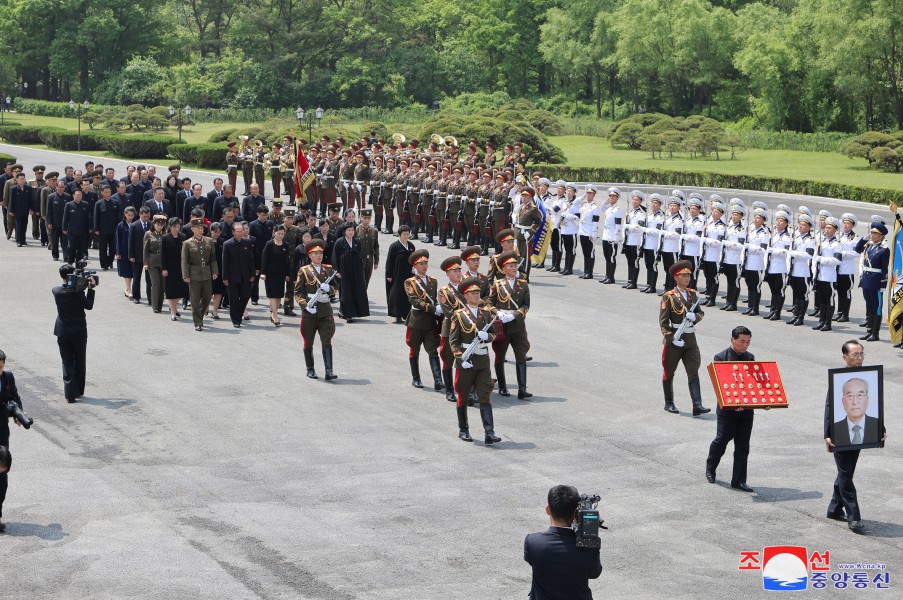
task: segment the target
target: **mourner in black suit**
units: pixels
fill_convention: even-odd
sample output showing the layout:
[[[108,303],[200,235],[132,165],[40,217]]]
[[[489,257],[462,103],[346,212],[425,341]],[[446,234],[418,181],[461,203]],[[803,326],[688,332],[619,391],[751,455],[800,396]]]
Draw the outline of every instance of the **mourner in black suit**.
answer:
[[[827,517],[835,520],[846,521],[851,530],[858,531],[862,529],[862,524],[856,488],[853,482],[853,478],[860,453],[860,449],[844,450],[834,450],[835,446],[842,446],[831,438],[831,427],[833,419],[833,415],[829,413],[830,405],[829,399],[826,394],[824,425],[824,435],[827,451],[833,453],[837,471],[833,489],[833,494],[827,510]],[[847,367],[854,368],[862,367],[864,353],[862,345],[853,339],[843,344],[842,355]],[[880,446],[887,440],[886,431],[881,431]]]
[[[57,309],[57,316],[54,328],[54,334],[57,338],[63,368],[64,394],[68,402],[74,402],[84,394],[86,378],[86,351],[88,334],[85,311],[93,308],[95,294],[93,280],[89,284],[87,291],[67,290],[63,284],[52,289]],[[60,274],[64,281],[75,270],[73,266],[67,264],[60,267]]]
[[[244,312],[250,297],[251,286],[255,281],[255,253],[252,243],[248,240],[243,238],[243,227],[239,224],[233,224],[233,238],[223,244],[222,271],[221,277],[228,290],[230,315],[234,327],[240,327]]]
[[[142,272],[144,273],[145,287],[149,291],[151,286],[149,273],[143,269],[143,242],[145,233],[150,229],[150,210],[146,207],[142,206],[139,210],[139,218],[130,225],[129,229],[128,252],[127,258],[132,264],[133,269],[132,292],[132,303],[139,304],[141,300],[141,290]]]
[[[151,215],[164,214],[169,218],[176,216],[174,207],[170,201],[165,196],[165,190],[162,188],[156,188],[153,193],[153,197],[147,200],[144,204],[151,211]]]
[[[5,370],[6,354],[0,349],[0,445],[8,449],[10,437],[9,421],[10,415],[7,409],[8,403],[12,401],[19,405],[19,409],[23,408],[17,389],[14,376],[11,372]],[[2,520],[2,507],[6,496],[8,485],[7,473],[0,467],[0,520]],[[0,522],[0,534],[5,530],[5,525]]]
[[[27,183],[25,174],[20,172],[16,177],[16,184],[12,186],[10,191],[9,208],[8,206],[9,214],[14,216],[16,245],[20,247],[27,245],[26,236],[28,224],[31,213],[31,202],[33,194],[33,190]]]
[[[576,534],[571,527],[579,502],[579,492],[572,486],[558,485],[549,490],[546,512],[550,517],[551,525],[548,530],[527,535],[524,544],[524,560],[532,566],[533,576],[529,600],[592,600],[592,594],[587,580],[598,578],[602,570],[599,549],[576,548]]]
[[[47,217],[46,222],[49,234],[49,239],[50,249],[54,260],[59,260],[60,256],[60,247],[62,247],[63,259],[68,262],[68,241],[62,231],[62,225],[65,212],[65,205],[72,200],[71,196],[65,192],[65,181],[61,180],[56,183],[56,191],[48,196],[47,203]]]
[[[98,236],[99,262],[102,269],[106,270],[113,267],[115,253],[115,236],[117,227],[122,219],[122,211],[118,199],[114,199],[108,186],[104,186],[101,191],[101,198],[94,206],[94,232]]]
[[[63,233],[67,236],[68,253],[67,261],[70,265],[79,260],[87,258],[89,239],[93,218],[91,209],[87,203],[82,200],[82,190],[76,190],[73,194],[73,200],[67,203],[64,209],[62,228]]]

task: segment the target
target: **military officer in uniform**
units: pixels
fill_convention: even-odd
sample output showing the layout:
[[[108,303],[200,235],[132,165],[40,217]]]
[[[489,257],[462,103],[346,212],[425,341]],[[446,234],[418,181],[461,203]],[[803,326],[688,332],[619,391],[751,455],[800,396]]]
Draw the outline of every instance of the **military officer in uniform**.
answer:
[[[858,339],[871,342],[878,341],[882,318],[883,292],[887,286],[887,282],[890,254],[885,238],[888,231],[884,224],[874,221],[870,226],[870,234],[868,243],[863,238],[856,247],[857,251],[862,252],[862,261],[860,287],[862,288],[866,306],[866,321],[868,328],[866,334]]]
[[[407,331],[406,342],[410,349],[409,360],[412,376],[412,386],[422,389],[419,367],[419,355],[421,347],[427,352],[434,381],[434,390],[439,391],[444,390],[438,352],[439,346],[440,320],[444,313],[442,307],[437,301],[438,281],[427,274],[429,255],[429,251],[421,249],[412,252],[408,259],[414,270],[414,275],[404,281],[404,289],[411,307],[406,320]]]
[[[28,184],[32,191],[31,219],[32,229],[32,238],[41,242],[41,246],[46,246],[47,242],[47,234],[41,216],[40,207],[41,191],[45,186],[44,174],[47,168],[42,165],[37,165],[33,167],[35,179],[29,181]]]
[[[673,386],[673,379],[678,363],[682,361],[688,378],[689,390],[693,405],[693,417],[711,411],[702,405],[700,382],[698,372],[701,365],[701,358],[695,335],[695,326],[704,316],[701,306],[697,304],[698,297],[696,291],[688,287],[692,272],[692,263],[688,261],[676,261],[668,270],[675,282],[675,287],[663,295],[660,310],[659,321],[665,347],[662,356],[662,363],[664,372],[662,381],[665,401],[664,410],[675,414],[679,412],[674,403]],[[680,340],[674,340],[676,330],[680,327],[685,318],[689,321]]]
[[[251,184],[253,181],[253,175],[255,155],[255,149],[249,145],[249,136],[243,135],[238,138],[241,142],[237,153],[237,157],[241,162],[242,176],[243,174],[244,190],[243,195],[250,195]]]
[[[487,275],[479,271],[481,252],[480,246],[469,246],[461,252],[461,258],[466,268],[461,276],[464,278],[473,277],[479,280],[481,284],[481,297],[488,298],[491,280]]]
[[[511,346],[514,351],[519,400],[529,398],[533,395],[527,391],[527,353],[530,347],[525,321],[530,305],[530,295],[528,281],[517,272],[518,258],[515,252],[505,252],[494,258],[501,269],[502,277],[491,282],[488,304],[499,310],[498,316],[502,324],[501,331],[492,343],[495,354],[495,369],[500,395],[505,396],[510,395],[507,389],[504,367],[508,347]]]
[[[365,281],[368,288],[373,271],[378,268],[379,260],[379,234],[378,230],[370,225],[372,217],[373,210],[369,208],[364,208],[360,210],[361,218],[361,222],[357,227],[355,236],[359,239],[361,246],[361,257],[363,261]]]
[[[702,252],[702,237],[705,226],[705,219],[701,214],[703,207],[703,197],[697,193],[691,193],[687,202],[688,214],[684,222],[684,228],[681,237],[681,250],[680,259],[689,260],[693,265],[693,275],[689,286],[695,290],[697,286],[696,275],[699,271],[699,263]]]
[[[265,196],[265,164],[267,153],[266,148],[262,140],[256,139],[253,151],[253,170],[255,182],[256,182],[262,196]]]
[[[494,421],[490,398],[492,385],[487,344],[494,342],[495,336],[490,325],[493,321],[493,314],[490,308],[480,306],[480,280],[469,277],[458,286],[458,293],[465,298],[466,305],[452,314],[448,341],[456,361],[455,387],[457,394],[456,408],[459,428],[458,438],[467,442],[472,441],[469,431],[467,415],[468,400],[471,390],[475,388],[485,434],[484,443],[488,445],[502,441],[494,432]],[[470,344],[478,339],[477,346],[472,355],[465,361],[462,356]]]
[[[770,320],[780,320],[785,300],[785,289],[787,284],[788,270],[788,254],[792,244],[792,237],[787,228],[791,216],[786,212],[780,210],[775,213],[774,220],[774,229],[770,237],[767,263],[765,273],[765,280],[769,286],[771,294],[771,308],[769,314],[763,318]]]
[[[325,378],[328,382],[337,378],[333,371],[332,339],[336,328],[329,296],[337,291],[331,282],[335,272],[331,266],[323,263],[325,244],[322,239],[312,239],[304,246],[311,263],[300,268],[295,286],[296,303],[304,310],[300,324],[300,329],[304,344],[303,350],[308,379],[318,379],[314,368],[313,345],[315,336],[319,333],[325,370]]]
[[[765,225],[767,214],[766,210],[756,207],[753,211],[753,223],[748,231],[746,244],[744,264],[741,265],[748,292],[749,306],[742,314],[752,316],[758,316],[761,296],[762,276],[766,268],[766,252],[769,246],[770,234]]]
[[[534,201],[534,191],[526,187],[521,193],[521,204],[518,213],[518,228],[517,245],[520,258],[518,269],[525,277],[528,282],[532,263],[532,244],[534,236],[542,224],[542,213]]]
[[[282,172],[280,166],[283,153],[283,149],[280,143],[276,142],[272,144],[271,150],[266,156],[266,161],[269,165],[268,169],[272,187],[274,199],[281,197]]]
[[[235,190],[237,181],[237,175],[240,162],[236,148],[237,142],[230,142],[228,145],[228,149],[226,155],[226,171],[229,184],[233,190]]]
[[[840,224],[838,219],[829,216],[825,218],[821,241],[819,242],[814,258],[816,265],[813,279],[816,291],[816,297],[820,302],[818,306],[819,323],[811,329],[823,331],[831,331],[833,315],[835,311],[835,303],[834,286],[837,281],[837,274],[840,261],[837,257],[841,255],[841,246],[839,240],[835,237]]]
[[[443,382],[445,386],[446,399],[451,402],[456,401],[454,384],[452,378],[452,368],[454,364],[454,356],[448,341],[449,329],[452,320],[451,315],[456,311],[464,306],[464,299],[457,289],[462,279],[462,259],[456,255],[445,259],[441,264],[442,271],[446,273],[449,282],[438,290],[438,301],[442,309],[443,314],[449,317],[443,319],[440,337],[440,348],[439,352],[441,361]]]
[[[182,244],[181,255],[181,269],[184,281],[188,283],[193,322],[196,331],[202,331],[204,317],[207,312],[212,296],[212,281],[219,277],[219,269],[216,257],[214,240],[203,235],[205,225],[203,217],[197,217],[192,219],[190,223],[193,236]]]
[[[626,289],[637,289],[637,283],[640,271],[640,260],[642,256],[643,230],[645,226],[646,212],[644,204],[645,194],[638,190],[633,190],[630,194],[632,207],[625,217],[623,254],[626,256],[628,273],[627,283],[622,287]]]
[[[613,187],[608,189],[608,202],[604,207],[602,215],[602,231],[603,253],[606,264],[605,276],[599,282],[605,284],[614,284],[617,261],[618,246],[624,237],[623,224],[623,212],[619,205],[619,201],[621,193],[620,189]]]
[[[802,326],[808,309],[811,278],[811,262],[815,254],[816,240],[811,231],[813,219],[809,214],[800,214],[798,218],[798,226],[789,253],[789,284],[793,293],[793,318],[787,324],[797,326]]]

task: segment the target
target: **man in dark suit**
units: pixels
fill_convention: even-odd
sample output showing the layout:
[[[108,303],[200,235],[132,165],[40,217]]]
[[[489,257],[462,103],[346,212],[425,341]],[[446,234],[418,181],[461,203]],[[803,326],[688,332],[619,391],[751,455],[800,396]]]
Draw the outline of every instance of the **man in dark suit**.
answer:
[[[533,576],[529,600],[592,600],[592,594],[587,580],[598,578],[602,570],[599,549],[576,548],[576,532],[571,528],[579,503],[579,493],[573,486],[557,485],[549,491],[546,512],[549,516],[551,525],[548,530],[527,535],[524,544],[524,560],[532,566]]]
[[[203,207],[205,215],[211,214],[211,204],[206,196],[202,195],[202,185],[196,182],[192,187],[192,195],[187,198],[183,205],[183,216],[181,217],[184,223],[190,223],[192,211],[197,207]]]
[[[86,259],[92,222],[92,215],[88,206],[83,200],[81,190],[76,189],[73,194],[73,200],[67,203],[64,209],[62,232],[67,236],[68,252],[67,263],[72,264],[79,260]]]
[[[68,263],[68,241],[62,231],[62,226],[66,204],[72,200],[71,196],[65,191],[66,187],[65,181],[59,180],[56,184],[56,191],[48,196],[47,205],[47,218],[46,222],[49,235],[49,247],[54,260],[59,260],[60,256],[60,247],[62,247],[63,259]]]
[[[141,298],[141,274],[143,271],[147,290],[150,291],[150,280],[149,273],[143,269],[143,239],[150,226],[150,209],[143,205],[139,210],[139,218],[131,224],[129,228],[128,251],[128,258],[132,265],[133,270],[132,291],[132,302],[136,304],[140,304]]]
[[[84,394],[86,379],[86,351],[88,334],[85,311],[93,308],[95,295],[93,278],[88,284],[87,292],[69,289],[64,285],[54,287],[52,291],[57,308],[57,316],[54,328],[54,334],[57,338],[63,368],[64,394],[68,402],[72,403]],[[60,267],[59,273],[64,282],[76,269],[71,265],[65,264]]]
[[[234,327],[239,329],[245,309],[250,298],[251,285],[256,281],[255,266],[255,252],[252,243],[244,237],[244,227],[236,222],[233,226],[233,238],[225,242],[223,246],[222,265],[222,279],[228,291],[230,315]]]
[[[150,210],[151,215],[164,214],[168,219],[175,216],[175,210],[170,200],[165,197],[165,191],[162,187],[158,187],[153,192],[153,197],[145,202],[144,205]]]
[[[257,219],[249,223],[249,231],[255,250],[255,266],[258,274],[261,268],[263,250],[267,243],[272,239],[275,226],[274,222],[268,219],[268,211],[266,205],[260,205],[257,209]],[[251,287],[251,302],[256,305],[259,299],[259,280],[255,280]]]
[[[224,182],[222,178],[216,177],[213,182],[213,189],[208,192],[206,196],[208,202],[207,207],[207,215],[211,214],[216,199],[224,194]]]
[[[113,199],[109,185],[104,185],[101,189],[101,199],[95,204],[94,217],[94,232],[98,238],[100,267],[105,271],[113,267],[115,252],[115,235],[117,227],[122,218],[121,207],[117,199]]]
[[[239,199],[235,196],[231,187],[227,185],[223,189],[222,195],[217,196],[212,203],[212,207],[210,215],[211,221],[221,221],[223,218],[223,214],[226,208],[232,205],[233,202],[240,205]]]
[[[257,212],[257,208],[262,205],[265,206],[266,202],[264,196],[259,193],[259,186],[254,182],[250,187],[250,195],[243,198],[241,206],[241,214],[244,220],[250,222],[256,219]]]
[[[19,396],[13,374],[5,370],[6,362],[6,354],[0,349],[0,446],[8,449],[10,436],[9,422],[10,414],[7,408],[8,402],[15,402],[22,409],[22,402]],[[2,519],[2,507],[5,500],[8,485],[7,468],[0,462],[0,519]],[[0,533],[5,532],[5,525],[0,521]],[[16,425],[22,426],[17,420]]]
[[[827,513],[828,518],[847,522],[850,529],[859,532],[862,528],[861,514],[859,509],[857,494],[853,478],[861,449],[843,450],[834,451],[835,446],[842,446],[841,442],[836,444],[831,437],[831,427],[833,419],[833,415],[829,413],[830,403],[826,394],[824,422],[824,435],[827,451],[833,453],[837,470],[832,496]],[[862,366],[864,355],[863,347],[857,340],[849,340],[842,347],[842,356],[847,367],[857,368]],[[886,431],[882,431],[880,444],[882,447],[887,438]],[[864,416],[865,410],[864,405],[860,411]]]
[[[33,194],[32,188],[28,186],[25,174],[20,171],[16,176],[15,182],[10,191],[10,196],[8,214],[14,218],[15,235],[17,247],[21,247],[27,244],[26,237],[29,219],[31,214],[31,201]]]

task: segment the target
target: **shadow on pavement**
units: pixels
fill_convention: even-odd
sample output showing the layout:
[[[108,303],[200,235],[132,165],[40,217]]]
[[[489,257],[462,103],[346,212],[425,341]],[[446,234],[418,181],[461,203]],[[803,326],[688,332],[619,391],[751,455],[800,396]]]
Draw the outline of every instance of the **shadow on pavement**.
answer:
[[[820,499],[823,498],[823,493],[818,491],[803,491],[795,488],[777,487],[773,488],[753,485],[755,492],[753,495],[753,502],[771,502],[790,501]]]
[[[892,523],[877,521],[865,520],[863,534],[870,537],[887,538],[899,538],[903,537],[903,525]]]
[[[370,379],[343,379],[340,375],[339,378],[328,383],[335,385],[368,385],[372,383]]]
[[[117,409],[132,405],[137,401],[135,399],[121,398],[96,398],[87,396],[83,396],[78,399],[78,403],[91,405],[109,409]]]
[[[15,522],[6,522],[6,531],[4,535],[15,537],[37,537],[44,540],[55,541],[61,540],[69,535],[63,531],[61,524],[55,523],[44,525]]]
[[[506,409],[516,407],[526,406],[530,404],[547,403],[563,403],[568,399],[561,397],[547,397],[535,395],[528,399],[521,400],[516,398],[516,389],[514,389],[510,397],[506,398],[499,395],[494,391],[491,399],[493,407],[497,409]]]

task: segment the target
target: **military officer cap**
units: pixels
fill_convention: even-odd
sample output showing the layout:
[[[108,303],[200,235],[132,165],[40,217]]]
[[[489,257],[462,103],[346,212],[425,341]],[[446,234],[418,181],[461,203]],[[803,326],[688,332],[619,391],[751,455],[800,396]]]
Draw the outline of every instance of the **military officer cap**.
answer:
[[[154,215],[153,220],[154,222],[161,221],[165,223],[168,221],[168,217],[164,214],[156,214],[158,215]]]
[[[429,259],[429,254],[428,250],[424,249],[420,249],[415,251],[410,255],[408,260],[411,265],[415,265],[421,262],[428,261]]]
[[[516,253],[512,251],[504,252],[500,254],[497,260],[498,266],[503,267],[511,262],[518,263],[518,258]]]
[[[478,277],[466,277],[458,286],[458,292],[463,295],[469,292],[481,292],[481,283]]]
[[[419,167],[422,167],[423,165],[422,161],[420,159],[416,159],[411,162],[411,166],[413,166],[415,165]]]
[[[537,185],[543,185],[551,186],[551,182],[548,178],[544,177],[540,177],[538,181]]]
[[[418,147],[420,142],[416,139],[413,139],[408,142],[408,146],[412,148],[416,148]]]
[[[730,199],[729,204],[732,206],[740,206],[745,208],[745,204],[742,199],[734,197]]]
[[[437,167],[436,163],[432,162],[428,162],[426,166],[427,169],[434,169],[434,171]]]
[[[485,146],[487,147],[485,148],[490,148],[495,149],[496,147],[496,145],[495,144],[491,142],[487,142]]]
[[[887,236],[888,230],[884,223],[878,222],[873,222],[870,226],[870,232],[877,232],[883,236]]]
[[[241,135],[240,137],[239,135],[239,140],[244,141],[249,141],[249,136],[245,135]]]
[[[333,203],[328,205],[328,210],[331,212],[336,212],[340,211],[341,207],[341,203]]]
[[[673,196],[679,197],[682,203],[686,201],[686,194],[682,191],[678,189],[672,190],[672,191],[670,195]]]
[[[11,168],[14,171],[22,171],[23,169],[23,165],[17,163],[12,165]]]
[[[858,224],[858,221],[856,217],[851,213],[844,213],[841,217],[841,221],[847,221],[852,222],[854,226]]]
[[[202,226],[204,226],[204,219],[200,217],[196,217],[191,219],[190,223],[191,227]]]
[[[649,196],[649,198],[651,202],[655,202],[661,205],[664,201],[664,199],[662,195],[657,193],[654,193]]]
[[[718,210],[723,214],[725,211],[725,207],[723,203],[719,201],[711,201],[710,208],[712,210]]]
[[[870,218],[870,222],[874,223],[875,222],[881,223],[886,225],[886,221],[882,216],[878,215],[871,215]]]
[[[521,195],[528,195],[532,198],[535,196],[534,192],[535,191],[530,188],[526,188],[521,191]]]
[[[669,196],[668,200],[668,204],[669,206],[673,204],[675,204],[679,206],[682,206],[682,199],[676,196]]]
[[[53,179],[57,179],[59,177],[59,173],[57,172],[50,172],[45,175],[45,179],[49,180]]]
[[[43,173],[46,169],[47,168],[43,165],[37,165],[33,167],[33,172],[38,173],[38,172],[42,172]]]
[[[588,184],[585,188],[585,192],[588,193],[593,192],[591,193],[596,193],[599,191],[598,190],[595,185],[591,184]]]
[[[567,185],[567,183],[563,180],[560,179],[553,183],[557,187],[566,187]]]
[[[630,192],[631,199],[632,198],[638,198],[641,200],[641,204],[646,201],[645,200],[645,195],[642,191],[638,190],[634,190]]]
[[[768,206],[765,202],[761,201],[756,201],[752,203],[752,207],[755,208],[761,208],[765,210],[768,210]]]
[[[757,207],[753,209],[753,216],[758,216],[764,218],[762,219],[767,219],[767,212],[764,208]]]
[[[372,209],[366,208],[360,210],[360,216],[363,217],[372,216]]]
[[[341,154],[344,155],[350,156],[352,155],[352,151],[351,150],[346,148],[347,149],[342,150]]]
[[[790,214],[793,212],[789,206],[785,204],[778,204],[776,208],[777,211],[782,211],[787,213]]]
[[[309,254],[313,252],[324,252],[325,248],[325,243],[322,239],[316,238],[312,239],[305,244],[305,251]]]
[[[827,210],[820,210],[818,214],[818,216],[821,220],[823,218],[826,219],[832,217],[831,213]]]
[[[615,187],[608,188],[607,193],[609,197],[613,195],[614,195],[620,198],[621,194],[621,192],[619,188]]]
[[[840,225],[840,223],[838,219],[830,216],[825,218],[825,226],[830,225],[834,227],[835,229],[839,229]]]
[[[576,192],[578,188],[577,187],[576,183],[570,182],[569,182],[565,184],[565,187],[568,188],[572,189]]]
[[[688,195],[688,199],[693,199],[695,198],[700,200],[704,200],[704,198],[701,193],[695,192]]]
[[[814,225],[814,221],[811,215],[806,213],[799,214],[798,221],[801,223],[805,222],[806,223],[810,226]]]
[[[451,167],[450,166],[446,164],[447,165],[443,165],[440,170],[442,171],[446,171],[450,172],[451,171]]]
[[[271,201],[272,207],[282,207],[283,205],[283,200],[275,199]]]
[[[790,215],[789,213],[785,211],[780,210],[775,213],[774,218],[775,221],[779,219],[783,219],[786,223],[790,221]]]
[[[492,173],[489,171],[487,170],[482,173],[482,177],[485,178],[489,178],[491,181],[492,177]]]
[[[390,156],[391,157],[387,157],[386,162],[387,164],[391,162],[393,165],[396,162],[394,158]]]
[[[731,213],[734,214],[739,214],[745,217],[747,213],[746,208],[740,205],[733,205],[731,209]]]
[[[372,158],[375,162],[377,160],[381,162],[383,161],[382,155],[378,154],[374,154]]]
[[[501,243],[507,240],[512,240],[516,239],[516,234],[513,228],[508,228],[506,229],[500,230],[496,236],[496,242]]]
[[[680,260],[671,265],[671,266],[668,270],[669,274],[673,277],[674,276],[679,275],[685,272],[692,273],[693,265],[691,261],[687,260]]]
[[[169,172],[180,171],[182,167],[178,164],[173,164],[168,167]],[[235,143],[231,144],[234,145],[234,144]]]
[[[229,148],[234,148],[237,144],[237,142],[233,142],[235,141],[231,142],[226,146]]]
[[[504,173],[500,172],[499,172],[495,175],[495,179],[500,179],[504,182],[506,178],[505,177]]]
[[[455,267],[460,267],[462,263],[461,257],[457,256],[451,256],[442,261],[440,266],[443,272],[446,272]]]
[[[703,202],[702,198],[700,198],[690,197],[687,202],[687,206],[695,206],[701,210],[703,207]]]
[[[458,172],[463,174],[463,167],[457,165],[453,167],[452,172]]]
[[[279,149],[283,148],[281,144],[277,142],[273,142],[272,144],[272,148]]]
[[[461,257],[462,261],[466,261],[475,258],[479,258],[481,255],[481,247],[477,245],[473,245],[465,248],[461,253]]]
[[[288,217],[294,217],[296,210],[292,208],[288,208],[283,211],[283,216]]]
[[[723,204],[724,201],[722,197],[718,194],[711,194],[709,197],[709,201],[712,202],[720,202]]]

